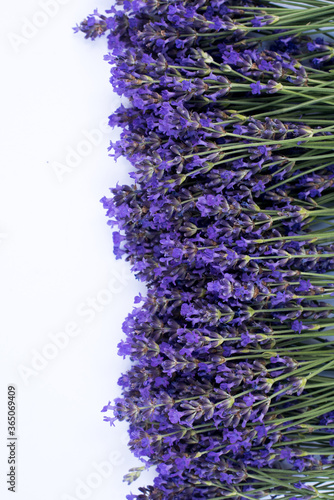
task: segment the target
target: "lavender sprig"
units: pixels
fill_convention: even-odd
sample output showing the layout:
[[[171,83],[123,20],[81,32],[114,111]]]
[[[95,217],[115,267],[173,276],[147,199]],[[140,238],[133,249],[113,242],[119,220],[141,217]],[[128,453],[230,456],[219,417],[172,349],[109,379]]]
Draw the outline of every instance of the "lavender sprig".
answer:
[[[334,86],[332,80],[334,49],[331,33],[334,6],[323,0],[295,0],[287,4],[268,1],[135,1],[118,3],[103,15],[96,11],[75,29],[92,39],[107,33],[112,86],[117,93],[129,100],[110,117],[110,125],[121,127],[120,140],[109,146],[115,157],[124,156],[131,162],[133,184],[111,188],[111,197],[102,199],[113,233],[115,256],[128,259],[136,276],[147,284],[147,296],[135,298],[136,307],[123,323],[126,339],[119,344],[119,355],[131,357],[132,367],[119,380],[123,396],[102,408],[115,414],[104,418],[113,425],[116,419],[129,421],[130,449],[147,467],[156,466],[158,474],[152,487],[140,488],[141,493],[126,498],[134,500],[287,498],[291,499],[333,498],[334,390],[331,374],[334,364],[333,276],[327,272],[334,270],[333,193],[334,174],[333,125]],[[130,471],[125,479],[130,483],[139,476],[144,466]]]

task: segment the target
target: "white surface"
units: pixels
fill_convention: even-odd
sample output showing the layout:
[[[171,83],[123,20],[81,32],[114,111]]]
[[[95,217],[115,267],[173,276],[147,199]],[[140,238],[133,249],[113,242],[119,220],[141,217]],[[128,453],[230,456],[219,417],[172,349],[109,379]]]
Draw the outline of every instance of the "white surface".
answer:
[[[106,49],[106,40],[91,42],[72,32],[72,27],[97,7],[101,10],[110,6],[110,1],[99,0],[49,0],[48,14],[42,0],[16,0],[15,4],[2,1],[1,46],[1,155],[0,178],[0,322],[2,341],[0,372],[0,499],[37,500],[125,499],[126,494],[151,481],[150,473],[131,487],[122,482],[122,476],[132,467],[140,464],[127,449],[126,426],[119,423],[112,429],[103,419],[102,407],[119,394],[118,379],[128,364],[116,355],[117,344],[122,337],[121,324],[133,305],[133,298],[143,287],[129,273],[125,263],[115,261],[112,252],[112,237],[100,200],[118,180],[126,181],[128,167],[124,161],[114,162],[106,150],[113,133],[101,125],[120,103],[109,83],[109,65],[102,59]],[[8,384],[15,384],[17,392],[17,442],[16,495],[8,491],[5,476],[9,470],[7,449],[6,394]],[[66,331],[63,349],[55,348],[55,334]],[[107,462],[103,471],[96,471],[101,462]],[[69,157],[73,150],[79,152],[74,159]],[[101,130],[92,137],[89,133],[94,129]],[[59,175],[59,165],[67,170]]]

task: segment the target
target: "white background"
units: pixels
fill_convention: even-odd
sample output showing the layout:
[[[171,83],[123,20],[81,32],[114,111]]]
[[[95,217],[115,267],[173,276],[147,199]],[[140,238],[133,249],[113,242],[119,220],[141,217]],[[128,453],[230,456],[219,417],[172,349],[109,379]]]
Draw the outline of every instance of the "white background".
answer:
[[[134,494],[140,484],[149,484],[154,476],[150,471],[130,487],[121,480],[128,469],[142,464],[127,450],[127,426],[122,422],[111,428],[103,419],[102,407],[119,395],[118,377],[129,366],[117,354],[117,344],[122,337],[121,324],[132,307],[134,296],[144,288],[129,273],[126,263],[115,260],[112,251],[112,235],[100,200],[118,180],[127,182],[128,167],[124,159],[116,163],[108,155],[107,148],[113,133],[102,125],[120,102],[109,84],[109,66],[102,58],[107,51],[105,38],[90,43],[71,29],[96,7],[102,11],[111,4],[104,0],[17,0],[13,3],[1,1],[1,135],[0,198],[0,323],[2,344],[0,370],[0,499],[33,500],[104,500],[108,499],[123,500],[131,490]],[[15,384],[17,395],[16,494],[7,490],[6,475],[9,470],[7,441],[7,387]],[[56,337],[62,348],[55,347]]]

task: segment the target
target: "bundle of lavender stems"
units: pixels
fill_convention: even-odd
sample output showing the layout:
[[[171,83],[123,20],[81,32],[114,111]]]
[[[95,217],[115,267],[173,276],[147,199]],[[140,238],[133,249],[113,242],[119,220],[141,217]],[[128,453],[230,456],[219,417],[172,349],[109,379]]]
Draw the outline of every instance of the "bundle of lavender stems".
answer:
[[[130,483],[151,466],[156,472],[154,483],[126,497],[130,500],[177,500],[334,499],[334,287],[334,165],[334,48],[333,35],[334,3],[326,0],[121,0],[103,15],[96,10],[75,28],[91,40],[106,34],[113,90],[127,99],[110,118],[110,125],[121,128],[120,139],[109,147],[115,157],[125,156],[132,165],[131,185],[118,185],[102,201],[113,230],[114,251],[118,259],[125,256],[137,278],[146,283],[148,295],[135,297],[135,307],[123,323],[124,339],[119,345],[119,355],[131,357],[131,368],[118,380],[123,396],[103,407],[106,422],[128,421],[131,451],[144,463],[124,477]]]

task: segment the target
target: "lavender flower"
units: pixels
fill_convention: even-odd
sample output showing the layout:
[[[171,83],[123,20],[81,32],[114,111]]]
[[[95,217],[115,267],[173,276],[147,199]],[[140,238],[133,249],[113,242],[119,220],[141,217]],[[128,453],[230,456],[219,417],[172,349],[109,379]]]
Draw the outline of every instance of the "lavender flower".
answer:
[[[111,82],[115,91],[128,100],[108,119],[111,126],[121,127],[120,140],[110,145],[110,155],[127,157],[132,167],[132,184],[111,188],[111,196],[101,199],[113,231],[115,257],[128,259],[136,276],[147,285],[147,296],[135,298],[135,307],[122,324],[125,337],[119,344],[119,355],[130,358],[133,366],[118,379],[123,395],[102,409],[113,414],[103,418],[113,426],[116,419],[129,422],[130,449],[147,467],[156,466],[157,474],[154,484],[127,498],[134,500],[177,500],[227,498],[330,498],[334,436],[332,390],[328,373],[333,367],[333,305],[328,300],[333,296],[333,277],[327,272],[334,270],[333,193],[334,174],[333,143],[332,43],[312,34],[329,27],[334,8],[326,2],[299,2],[287,11],[285,4],[267,2],[264,6],[250,0],[230,0],[209,2],[173,0],[120,2],[103,15],[96,11],[76,28],[92,39],[107,33]],[[126,478],[129,483],[139,477],[143,466],[130,471]]]

